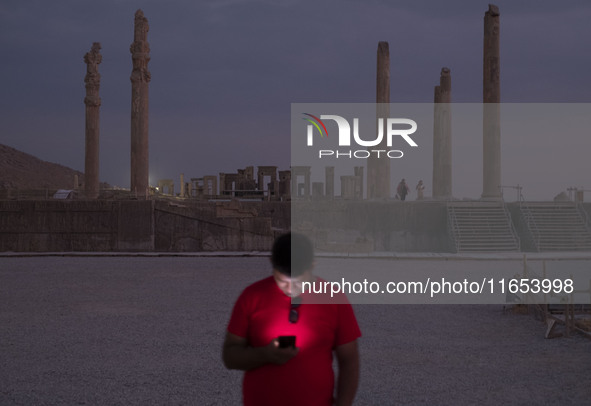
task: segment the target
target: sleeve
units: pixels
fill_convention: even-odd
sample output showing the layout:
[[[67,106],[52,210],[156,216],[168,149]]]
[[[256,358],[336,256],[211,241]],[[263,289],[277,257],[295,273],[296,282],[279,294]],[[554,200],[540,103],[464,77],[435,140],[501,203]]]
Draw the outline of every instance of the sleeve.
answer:
[[[335,346],[339,346],[355,340],[361,336],[361,332],[356,319],[353,308],[350,303],[336,305],[338,309],[338,322],[335,342]]]
[[[246,289],[242,293],[234,305],[230,319],[228,324],[227,331],[232,334],[236,335],[240,337],[246,338],[248,333],[249,317],[248,310],[248,297]]]

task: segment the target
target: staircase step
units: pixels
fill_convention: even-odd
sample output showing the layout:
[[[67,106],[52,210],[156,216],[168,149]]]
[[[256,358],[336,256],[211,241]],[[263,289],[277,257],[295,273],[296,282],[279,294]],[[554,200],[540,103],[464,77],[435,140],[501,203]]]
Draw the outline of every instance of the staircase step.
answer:
[[[456,243],[457,250],[463,252],[514,252],[519,251],[519,244],[518,240],[513,232],[510,218],[503,205],[498,203],[470,202],[462,203],[455,203],[448,206],[448,212],[454,224],[452,230]]]
[[[573,203],[533,203],[527,202],[522,210],[522,214],[526,222],[529,222],[530,231],[534,243],[539,251],[550,251],[563,250],[567,251],[582,250],[591,250],[591,235],[583,218],[576,207]]]

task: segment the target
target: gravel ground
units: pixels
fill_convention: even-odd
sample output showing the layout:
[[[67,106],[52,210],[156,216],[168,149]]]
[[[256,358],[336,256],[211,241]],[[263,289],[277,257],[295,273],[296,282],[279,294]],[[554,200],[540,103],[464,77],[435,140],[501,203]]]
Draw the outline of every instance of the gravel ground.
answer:
[[[234,301],[246,285],[269,274],[268,258],[261,257],[205,258],[170,257],[29,257],[25,258],[0,258],[0,405],[240,405],[241,372],[225,370],[221,362],[220,351],[226,324]],[[360,340],[362,374],[356,405],[591,405],[591,340],[578,336],[544,340],[544,325],[529,315],[504,314],[501,305],[356,305],[355,309],[363,334]]]

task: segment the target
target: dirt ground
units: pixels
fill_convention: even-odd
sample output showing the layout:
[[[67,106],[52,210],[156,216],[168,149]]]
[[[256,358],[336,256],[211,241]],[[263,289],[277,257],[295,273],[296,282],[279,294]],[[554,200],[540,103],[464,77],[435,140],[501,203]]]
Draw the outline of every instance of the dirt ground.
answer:
[[[269,274],[268,258],[261,257],[205,258],[183,257],[5,257],[0,259],[0,405],[240,405],[241,372],[225,370],[221,362],[220,351],[226,324],[234,301],[246,285]],[[528,315],[504,313],[501,305],[354,305],[363,336],[360,340],[362,371],[356,405],[591,405],[591,340],[576,335],[568,338],[544,339],[545,325]]]

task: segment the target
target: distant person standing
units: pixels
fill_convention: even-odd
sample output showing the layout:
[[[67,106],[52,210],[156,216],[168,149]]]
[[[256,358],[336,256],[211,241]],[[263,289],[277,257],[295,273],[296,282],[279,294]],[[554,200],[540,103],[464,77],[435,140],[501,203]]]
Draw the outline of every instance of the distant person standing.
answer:
[[[422,200],[424,196],[423,197],[423,192],[425,188],[425,187],[422,180],[419,180],[419,181],[416,187],[417,195],[417,200]]]
[[[397,187],[397,193],[400,198],[400,200],[404,201],[406,197],[406,195],[411,191],[406,183],[404,177],[400,182]]]

